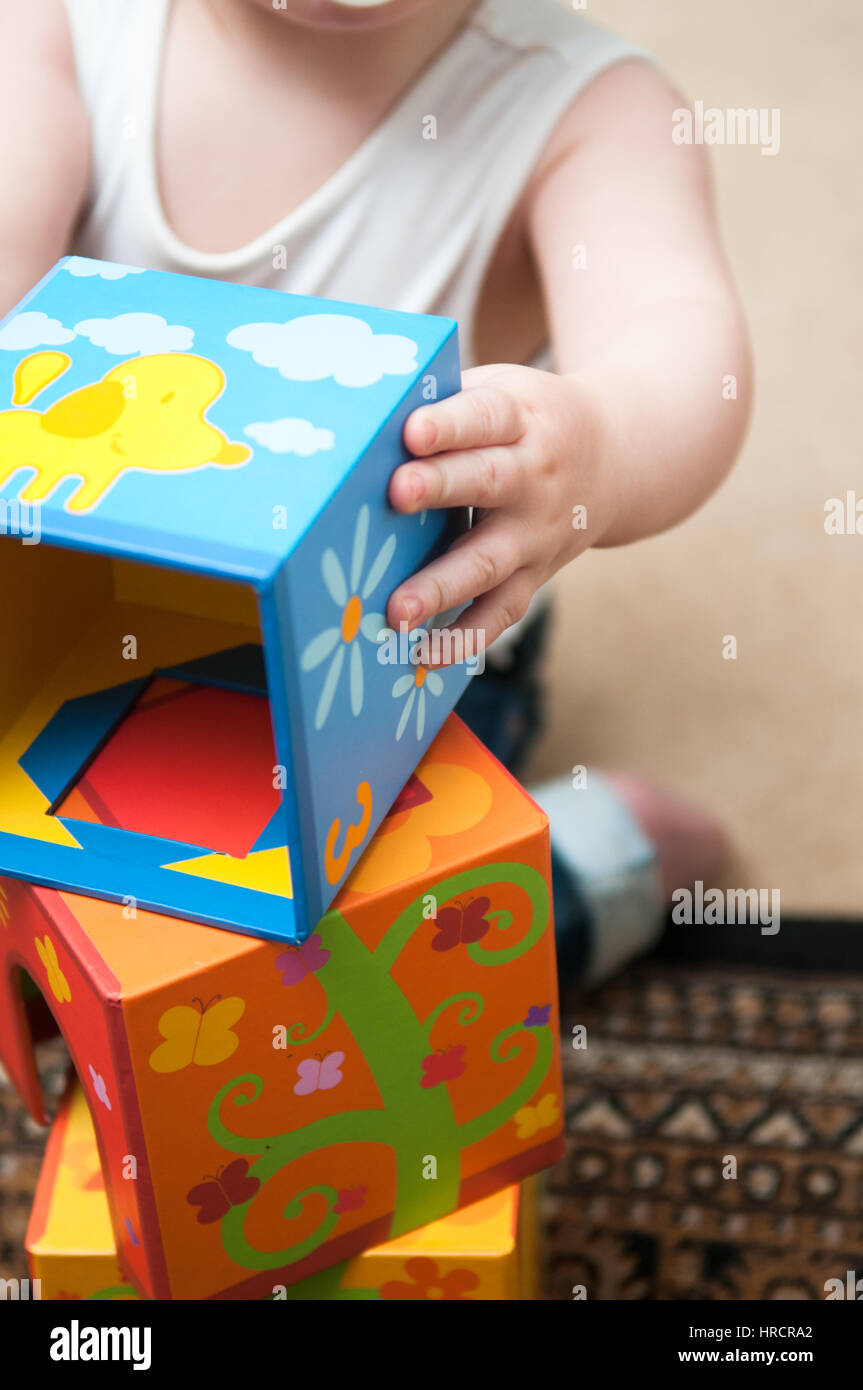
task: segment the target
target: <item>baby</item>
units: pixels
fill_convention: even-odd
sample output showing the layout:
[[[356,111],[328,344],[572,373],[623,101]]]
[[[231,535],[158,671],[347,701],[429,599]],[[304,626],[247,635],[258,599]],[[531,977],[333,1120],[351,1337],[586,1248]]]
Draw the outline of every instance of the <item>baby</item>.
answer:
[[[457,317],[466,367],[461,394],[415,411],[404,432],[411,459],[391,477],[390,504],[405,513],[452,505],[474,507],[474,526],[448,553],[400,586],[389,600],[388,622],[421,625],[440,612],[467,604],[456,625],[496,642],[487,672],[473,681],[460,711],[511,765],[535,726],[535,667],[541,648],[543,584],[590,546],[616,546],[661,531],[688,516],[723,478],[741,444],[749,411],[751,375],[745,322],[719,243],[703,151],[672,141],[673,112],[685,103],[647,55],[552,0],[45,0],[35,6],[0,0],[0,313],[4,313],[65,252],[420,312]],[[723,842],[710,820],[635,780],[592,775],[588,796],[562,784],[539,790],[552,821],[557,912],[571,963],[596,978],[648,940],[656,928],[663,895],[715,869]],[[616,869],[624,910],[608,910]],[[605,864],[598,889],[589,862],[597,853]],[[621,862],[607,869],[612,842]]]

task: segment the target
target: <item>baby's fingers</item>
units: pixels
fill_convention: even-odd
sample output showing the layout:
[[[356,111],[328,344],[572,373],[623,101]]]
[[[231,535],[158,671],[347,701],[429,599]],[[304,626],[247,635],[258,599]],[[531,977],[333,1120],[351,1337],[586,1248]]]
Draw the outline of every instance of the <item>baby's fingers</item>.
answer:
[[[516,503],[520,491],[522,471],[511,448],[476,448],[464,451],[447,453],[427,461],[413,461],[400,466],[393,474],[389,486],[389,501],[394,508],[403,513],[412,513],[428,509],[452,507],[471,507],[487,509]]]
[[[509,393],[497,386],[488,385],[468,388],[443,401],[421,407],[410,415],[404,428],[404,443],[411,453],[420,457],[452,451],[515,443],[523,435],[524,425],[521,408]]]
[[[520,569],[498,587],[477,599],[449,628],[454,633],[461,631],[472,633],[473,640],[470,645],[466,644],[464,649],[471,652],[484,651],[526,613],[531,599],[538,586],[527,569]],[[454,653],[459,651],[459,642],[453,642],[451,646]]]
[[[410,578],[391,595],[387,609],[388,623],[397,630],[402,622],[415,626],[426,622],[438,614],[465,604],[503,583],[519,567],[520,559],[511,529],[484,524],[469,532],[440,557]]]

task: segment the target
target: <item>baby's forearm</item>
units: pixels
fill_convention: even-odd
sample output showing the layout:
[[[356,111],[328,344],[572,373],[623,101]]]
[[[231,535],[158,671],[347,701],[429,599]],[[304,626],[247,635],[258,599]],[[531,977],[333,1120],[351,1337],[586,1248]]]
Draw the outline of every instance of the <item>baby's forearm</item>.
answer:
[[[604,546],[624,544],[667,529],[694,512],[723,479],[739,451],[749,419],[752,395],[752,366],[746,325],[734,296],[719,296],[714,299],[679,299],[646,307],[624,332],[570,376],[575,391],[595,402],[601,463],[598,473],[608,491],[609,505],[600,512],[613,518],[595,543]],[[578,459],[574,460],[574,491],[578,490]]]
[[[575,419],[580,398],[589,417],[586,447],[594,455],[587,464],[595,523],[588,514],[584,540],[591,544],[616,545],[664,530],[696,509],[723,478],[734,459],[745,432],[751,401],[751,365],[745,321],[720,241],[705,149],[673,140],[674,114],[686,100],[652,65],[638,62],[618,65],[596,79],[567,113],[550,145],[530,203],[530,232],[543,284],[559,371],[571,379]],[[579,461],[573,458],[573,485],[579,486]]]

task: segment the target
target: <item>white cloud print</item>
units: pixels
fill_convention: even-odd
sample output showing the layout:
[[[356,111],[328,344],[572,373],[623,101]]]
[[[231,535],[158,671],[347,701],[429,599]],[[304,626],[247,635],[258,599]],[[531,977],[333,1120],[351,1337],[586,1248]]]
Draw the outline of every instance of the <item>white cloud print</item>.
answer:
[[[107,281],[116,281],[128,275],[134,275],[144,273],[143,268],[134,267],[95,260],[76,256],[72,256],[65,261],[64,269],[75,277],[86,278],[98,277]]]
[[[75,338],[75,331],[67,329],[59,320],[51,318],[41,311],[25,311],[10,319],[0,330],[0,349],[19,351],[45,347],[65,345]]]
[[[144,355],[191,350],[194,338],[194,330],[185,326],[171,325],[161,316],[144,312],[122,314],[113,318],[98,318],[81,321],[76,326],[76,332],[90,340],[92,344],[116,356]]]
[[[253,422],[245,428],[244,433],[273,453],[293,454],[303,457],[309,457],[319,452],[333,449],[335,436],[331,430],[314,426],[309,420],[286,417],[269,422]]]
[[[376,334],[364,320],[343,314],[318,314],[297,317],[285,323],[251,323],[237,327],[228,334],[227,341],[233,347],[250,353],[257,364],[277,369],[283,378],[299,381],[319,381],[331,377],[341,386],[362,387],[376,384],[385,375],[406,376],[417,369],[417,343],[406,337],[388,334]]]

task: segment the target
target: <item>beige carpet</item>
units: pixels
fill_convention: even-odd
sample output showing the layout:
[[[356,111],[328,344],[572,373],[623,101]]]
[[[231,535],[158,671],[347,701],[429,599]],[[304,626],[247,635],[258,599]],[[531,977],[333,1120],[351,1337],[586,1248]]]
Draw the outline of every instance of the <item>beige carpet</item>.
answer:
[[[587,555],[561,577],[552,667],[553,717],[532,771],[545,775],[577,763],[630,766],[711,803],[733,828],[739,857],[731,877],[736,885],[781,888],[783,912],[863,913],[863,536],[826,536],[823,504],[855,487],[863,501],[859,400],[863,284],[857,126],[863,10],[858,0],[724,0],[589,0],[589,15],[649,46],[691,99],[720,107],[781,108],[781,151],[773,159],[750,147],[713,149],[722,223],[752,324],[759,373],[754,427],[736,473],[701,514],[674,533],[622,550]],[[723,635],[737,636],[738,661],[722,660]]]

